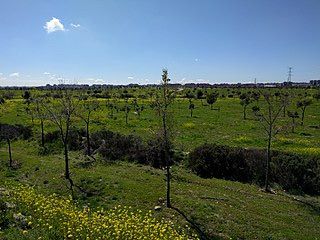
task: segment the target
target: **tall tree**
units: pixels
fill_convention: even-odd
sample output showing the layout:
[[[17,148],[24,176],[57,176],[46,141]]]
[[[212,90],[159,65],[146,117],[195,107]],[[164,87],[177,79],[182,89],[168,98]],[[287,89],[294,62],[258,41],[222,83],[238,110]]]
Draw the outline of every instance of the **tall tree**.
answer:
[[[60,137],[63,144],[64,149],[65,171],[65,179],[69,181],[71,191],[73,192],[73,187],[74,185],[70,175],[69,160],[69,145],[68,147],[69,134],[72,121],[72,118],[75,113],[76,109],[76,104],[72,95],[70,91],[66,90],[61,90],[61,98],[43,104],[46,114],[49,120],[53,122],[58,128],[60,133]]]
[[[274,101],[270,93],[262,93],[261,91],[261,95],[265,98],[266,105],[265,109],[261,110],[259,109],[261,108],[256,109],[256,115],[260,120],[260,122],[266,134],[267,138],[267,153],[265,171],[265,189],[266,193],[271,191],[270,187],[269,178],[270,171],[271,153],[272,141],[275,135],[280,131],[280,127],[277,125],[277,121],[281,112],[283,108],[283,104],[280,102]]]
[[[76,115],[85,123],[86,127],[86,135],[87,151],[87,155],[90,156],[91,156],[91,152],[90,135],[90,125],[92,114],[95,111],[99,108],[99,103],[96,101],[83,100],[79,105],[79,107],[76,112]]]
[[[166,175],[166,206],[171,208],[171,175],[170,171],[171,159],[170,152],[173,146],[172,145],[171,136],[172,138],[172,129],[170,125],[173,123],[169,121],[170,115],[169,107],[173,99],[172,94],[169,89],[169,83],[170,79],[168,77],[168,71],[165,69],[163,69],[161,85],[161,93],[158,97],[157,95],[153,105],[157,112],[161,120],[161,137],[162,145],[164,149],[163,159],[165,163]]]

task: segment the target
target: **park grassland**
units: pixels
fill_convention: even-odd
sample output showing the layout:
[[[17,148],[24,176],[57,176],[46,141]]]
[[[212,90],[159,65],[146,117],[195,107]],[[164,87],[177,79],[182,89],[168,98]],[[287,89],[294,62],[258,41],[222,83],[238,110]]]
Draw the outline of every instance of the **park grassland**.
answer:
[[[258,186],[217,179],[203,179],[186,170],[182,163],[172,167],[172,203],[200,226],[211,239],[319,239],[320,219],[320,199],[316,196],[296,196],[288,194],[280,189],[276,189],[276,194],[263,193]],[[151,209],[153,216],[160,220],[164,218],[182,227],[188,223],[177,212],[163,207],[159,212],[153,210],[156,205],[160,205],[165,193],[165,180],[164,171],[147,166],[125,162],[105,163],[98,161],[88,168],[79,167],[84,158],[83,153],[71,152],[71,171],[74,181],[95,193],[91,196],[84,196],[79,193],[77,199],[79,206],[89,205],[94,209],[100,207],[111,209],[119,205],[128,206],[146,213]],[[251,110],[251,105],[248,109],[248,120],[243,120],[243,113],[239,98],[219,98],[219,99],[214,105],[214,110],[210,110],[210,106],[203,106],[201,100],[193,100],[195,107],[192,118],[188,109],[188,99],[176,98],[172,106],[172,111],[174,118],[174,147],[185,153],[204,143],[212,143],[249,148],[266,148],[266,137],[260,124],[255,118]],[[69,193],[63,174],[64,166],[63,155],[59,153],[43,156],[38,155],[40,129],[39,122],[34,119],[34,139],[27,141],[18,140],[12,143],[13,158],[21,164],[21,168],[14,170],[7,169],[7,149],[5,143],[0,146],[0,182],[2,187],[15,181],[32,187],[38,192],[48,196],[54,192],[62,197],[68,197]],[[320,102],[314,101],[312,105],[307,108],[304,126],[297,125],[295,133],[291,133],[289,126],[291,122],[287,117],[281,117],[278,124],[285,128],[274,138],[273,149],[287,152],[311,155],[320,155],[320,131],[316,128],[320,122]],[[158,120],[155,111],[150,108],[151,99],[137,99],[145,108],[139,117],[131,111],[126,125],[124,111],[115,112],[114,117],[110,119],[106,103],[112,100],[98,99],[101,108],[93,114],[91,127],[92,132],[106,128],[116,132],[138,135],[147,141],[158,129]],[[21,98],[17,97],[7,101],[0,117],[0,123],[32,125],[31,117],[25,111],[26,106]],[[0,234],[0,239],[5,236],[9,239],[30,239],[40,233],[36,228],[30,229],[28,234],[23,234],[13,227]],[[45,121],[45,132],[57,130],[50,121]],[[73,125],[84,129],[84,124],[76,117]],[[294,110],[297,97],[295,97],[287,110]],[[118,100],[118,106],[124,106],[125,100]],[[258,103],[262,108],[265,104],[262,100]],[[301,89],[296,89],[297,95]],[[144,92],[139,88],[137,92]]]

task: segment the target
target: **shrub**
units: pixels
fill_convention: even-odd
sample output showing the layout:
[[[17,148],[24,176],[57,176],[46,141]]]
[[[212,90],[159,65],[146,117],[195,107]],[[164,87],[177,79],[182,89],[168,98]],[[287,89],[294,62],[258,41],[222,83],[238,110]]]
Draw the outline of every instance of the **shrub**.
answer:
[[[157,139],[150,140],[146,143],[140,138],[136,136],[132,135],[124,135],[110,131],[105,129],[100,131],[94,132],[91,137],[91,145],[94,150],[98,153],[106,160],[114,161],[121,160],[126,160],[132,162],[137,162],[137,163],[150,165],[157,168],[161,168],[165,166],[165,162],[163,162],[164,156],[164,147],[161,140]],[[170,155],[172,160],[171,165],[176,160],[173,150],[171,150]]]
[[[193,150],[189,155],[189,159],[188,166],[198,175],[205,178],[210,178],[214,177],[232,180],[245,181],[250,181],[252,178],[252,174],[245,160],[245,153],[243,149],[237,148],[233,148],[226,146],[220,146],[213,144],[205,144]]]
[[[261,185],[264,183],[265,171],[265,163],[266,155],[265,150],[233,148],[225,146],[221,146],[213,144],[205,144],[194,149],[189,155],[188,167],[198,175],[205,178],[219,178],[244,182],[253,182]],[[284,189],[289,191],[302,192],[309,194],[320,194],[320,159],[316,156],[310,156],[272,151],[271,170],[270,177],[272,182],[278,184]]]

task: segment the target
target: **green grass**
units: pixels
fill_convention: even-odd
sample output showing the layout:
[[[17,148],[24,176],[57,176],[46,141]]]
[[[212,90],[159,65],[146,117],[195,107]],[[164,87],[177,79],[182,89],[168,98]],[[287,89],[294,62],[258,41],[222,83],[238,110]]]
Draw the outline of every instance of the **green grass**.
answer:
[[[247,112],[248,120],[243,120],[242,114],[242,107],[239,103],[239,98],[224,98],[219,100],[215,103],[215,107],[220,107],[221,111],[211,110],[209,106],[202,106],[200,99],[195,101],[194,117],[190,118],[188,107],[188,101],[185,99],[176,99],[172,106],[175,142],[175,147],[184,151],[190,151],[195,147],[207,142],[222,144],[233,146],[265,148],[266,144],[266,136],[263,130],[260,122],[255,120],[251,108],[254,104],[249,105]],[[312,105],[307,108],[304,126],[297,125],[295,133],[291,133],[291,119],[281,116],[279,120],[279,124],[283,129],[276,137],[273,142],[274,149],[290,152],[312,154],[320,154],[320,130],[314,127],[320,125],[320,102],[314,101]],[[91,127],[91,131],[95,131],[103,128],[107,128],[114,131],[126,134],[135,134],[140,136],[145,139],[150,139],[156,130],[160,120],[156,116],[155,111],[150,108],[150,100],[140,99],[137,103],[142,104],[146,107],[139,118],[131,111],[129,114],[129,123],[125,124],[125,116],[124,112],[120,111],[114,115],[114,119],[108,118],[108,110],[106,107],[106,100],[99,99],[101,109],[93,114]],[[25,106],[21,99],[15,99],[7,102],[0,116],[0,122],[5,123],[15,123],[32,125],[31,118],[24,110]],[[45,132],[56,130],[56,127],[49,121],[45,121]],[[84,128],[86,126],[78,118],[74,118],[73,125]],[[39,121],[35,120],[35,125],[34,130],[39,136],[40,126]],[[287,109],[294,110],[296,98]],[[124,106],[124,101],[119,101],[118,106]],[[259,105],[263,108],[264,104],[261,99]],[[300,123],[299,118],[296,122]]]
[[[289,195],[279,189],[276,194],[267,194],[261,191],[258,186],[236,182],[214,179],[201,179],[180,166],[175,166],[173,170],[172,193],[172,203],[200,225],[212,237],[242,239],[319,239],[320,219],[320,198],[316,197],[301,196],[297,197],[313,206],[294,200],[294,196]],[[76,164],[84,159],[80,153],[72,152],[71,157],[71,168],[72,176],[77,184],[81,184],[85,188],[98,194],[91,197],[84,197],[81,193],[77,194],[79,204],[89,204],[94,208],[100,206],[111,208],[120,204],[147,211],[160,204],[158,200],[165,197],[165,180],[164,171],[141,165],[123,162],[106,164],[97,163],[89,168],[78,168]],[[13,153],[14,159],[21,163],[21,168],[15,171],[7,171],[6,164],[7,155],[5,145],[0,148],[1,167],[0,172],[0,186],[6,181],[17,181],[33,186],[41,192],[46,194],[55,193],[65,196],[69,194],[63,175],[64,168],[62,155],[38,156],[35,142],[18,141],[13,144]],[[155,212],[155,216],[169,218],[183,226],[187,223],[175,212],[164,207],[160,212]]]

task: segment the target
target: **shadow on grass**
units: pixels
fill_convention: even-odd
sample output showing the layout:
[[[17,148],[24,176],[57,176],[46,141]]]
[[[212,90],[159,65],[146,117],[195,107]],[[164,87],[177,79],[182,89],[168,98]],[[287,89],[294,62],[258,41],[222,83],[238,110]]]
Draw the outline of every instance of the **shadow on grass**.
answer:
[[[179,209],[175,207],[171,206],[169,207],[174,210],[180,214],[192,227],[198,234],[201,240],[221,240],[222,238],[218,236],[208,236],[201,228],[198,223],[197,223],[193,220],[187,217],[188,216]]]

